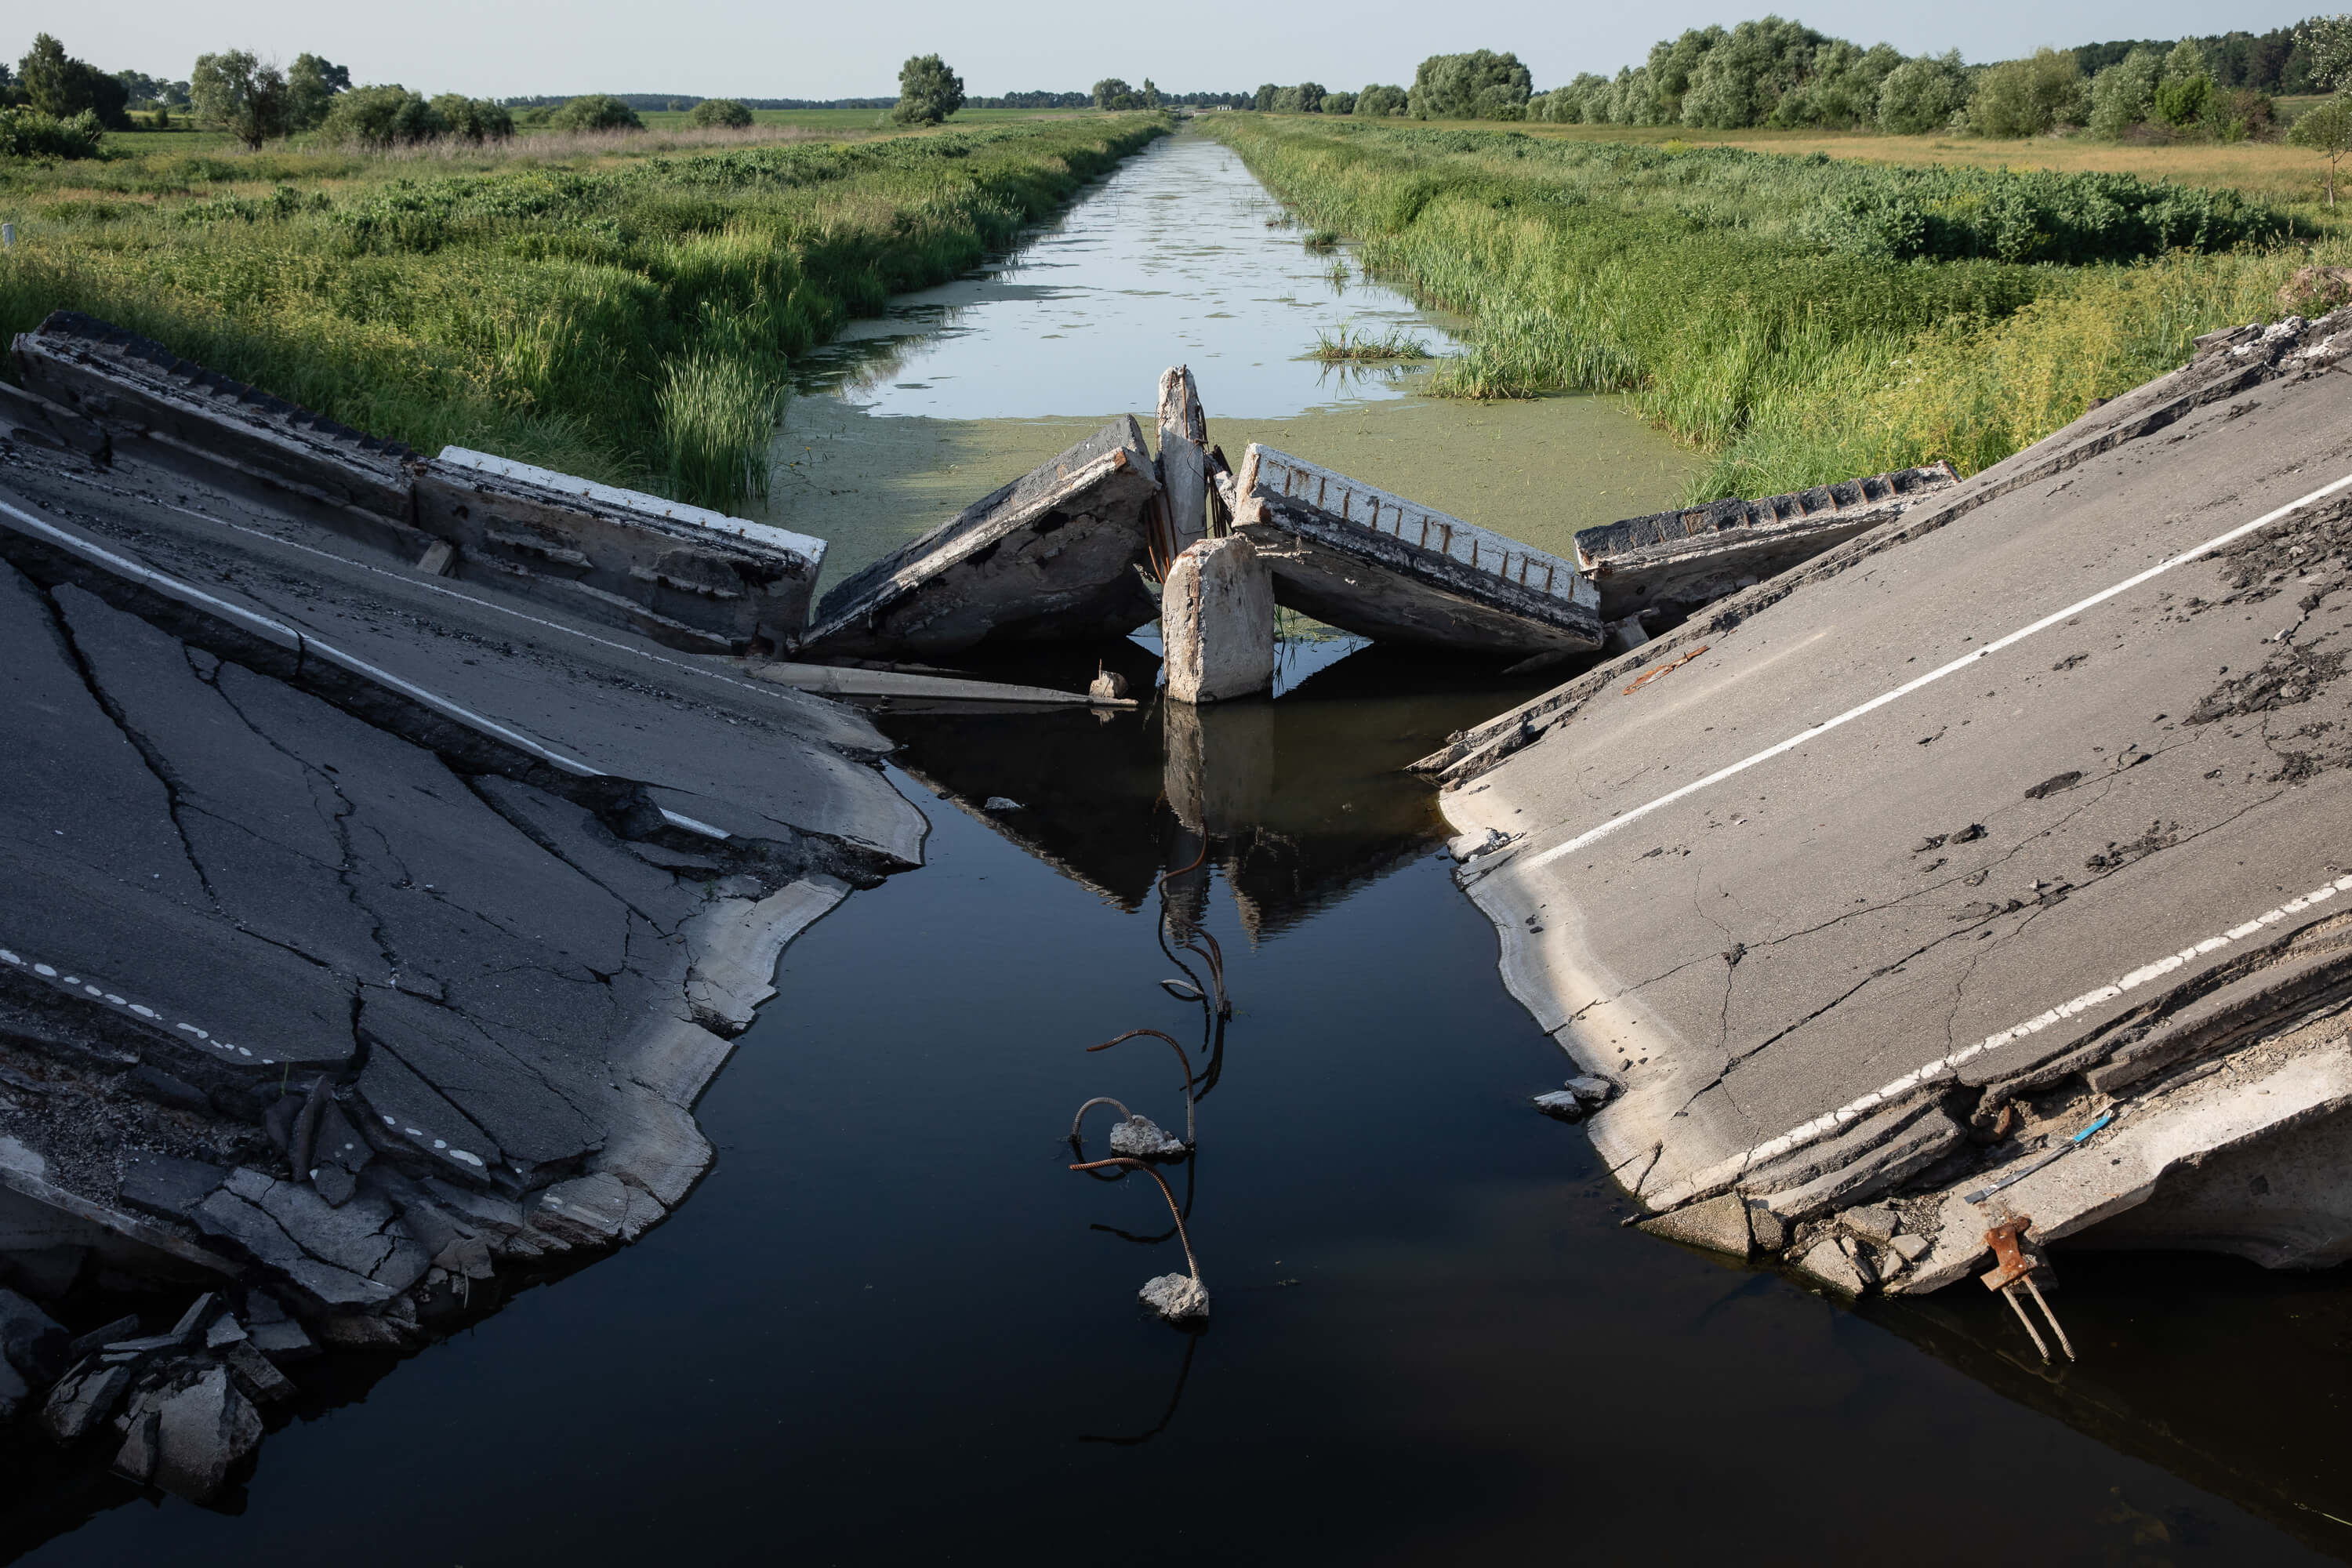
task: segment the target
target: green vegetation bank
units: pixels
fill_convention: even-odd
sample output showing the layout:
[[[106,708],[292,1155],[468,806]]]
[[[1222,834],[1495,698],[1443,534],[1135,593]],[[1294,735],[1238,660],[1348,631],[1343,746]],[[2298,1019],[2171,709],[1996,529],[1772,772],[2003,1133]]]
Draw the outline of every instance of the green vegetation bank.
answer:
[[[2238,196],[2116,175],[1903,168],[1717,149],[1564,142],[1506,131],[1255,117],[1213,116],[1204,122],[1310,226],[1356,237],[1365,266],[1474,321],[1473,346],[1440,373],[1438,390],[1474,396],[1523,396],[1555,391],[1623,391],[1644,416],[1715,457],[1689,499],[1767,494],[1947,457],[1966,473],[1988,466],[2187,357],[2191,337],[2220,325],[2276,315],[2278,291],[2301,264],[2352,258],[2344,241],[2298,245],[2289,218]]]
[[[358,426],[431,451],[452,442],[722,507],[761,489],[787,359],[888,298],[960,274],[1062,205],[1081,185],[1166,130],[1160,116],[1075,118],[831,144],[750,146],[698,156],[580,155],[537,161],[509,153],[476,170],[358,150],[117,158],[100,163],[0,163],[0,200],[17,222],[18,244],[0,255],[0,335],[30,329],[53,309],[78,309],[160,340],[177,353]]]

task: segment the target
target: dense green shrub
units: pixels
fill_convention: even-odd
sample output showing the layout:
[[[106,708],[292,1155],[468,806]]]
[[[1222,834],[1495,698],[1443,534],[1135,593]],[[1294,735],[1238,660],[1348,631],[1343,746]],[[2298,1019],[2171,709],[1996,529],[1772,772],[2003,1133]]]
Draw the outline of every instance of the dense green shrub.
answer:
[[[98,156],[105,129],[95,112],[88,109],[64,120],[27,107],[0,109],[0,159],[84,159]]]
[[[448,132],[448,123],[423,96],[395,83],[361,87],[335,96],[320,128],[321,138],[331,142],[378,150],[434,141]]]
[[[699,127],[732,129],[747,129],[755,122],[752,111],[740,101],[730,99],[709,99],[699,101],[688,114],[688,123]]]
[[[2086,95],[2074,55],[2043,47],[2029,58],[2001,62],[1986,69],[1979,80],[1967,109],[1970,129],[1984,136],[2010,139],[2046,134],[2059,126],[2083,123],[2086,110]]]
[[[1314,113],[1324,112],[1326,91],[1322,84],[1310,81],[1279,89],[1276,96],[1274,108],[1276,111]]]
[[[1898,167],[1841,162],[1832,168],[1834,188],[1810,214],[1803,228],[1834,251],[1891,259],[1993,258],[2004,261],[2082,265],[2155,258],[2175,249],[2211,252],[2285,240],[2293,231],[2285,215],[2231,192],[2183,186],[2119,174],[1989,170],[1966,166]]]
[[[2090,83],[2086,127],[2093,134],[2109,140],[2118,140],[2147,121],[2154,111],[2157,90],[2163,73],[2163,58],[2156,49],[2145,47],[2133,49],[2124,59],[2099,71]]]
[[[439,120],[450,138],[478,145],[509,140],[516,133],[512,112],[494,100],[467,98],[451,92],[435,97],[429,106],[432,114]]]
[[[548,121],[551,128],[563,131],[593,131],[643,130],[643,122],[634,109],[617,98],[604,94],[590,94],[570,100],[553,111]]]
[[[1481,49],[1466,53],[1428,57],[1417,68],[1414,81],[1408,94],[1408,112],[1416,119],[1518,120],[1531,95],[1532,76],[1514,53]]]
[[[1326,92],[1321,98],[1320,112],[1331,115],[1349,115],[1354,112],[1358,96],[1355,92],[1344,89]]]
[[[1370,84],[1356,96],[1352,113],[1359,117],[1380,118],[1399,116],[1408,112],[1409,96],[1403,88],[1392,85]]]
[[[1882,82],[1875,109],[1875,124],[1880,131],[1896,134],[1926,134],[1944,130],[1968,101],[1969,83],[1958,50],[1940,57],[1922,56],[1906,61],[1889,71]]]

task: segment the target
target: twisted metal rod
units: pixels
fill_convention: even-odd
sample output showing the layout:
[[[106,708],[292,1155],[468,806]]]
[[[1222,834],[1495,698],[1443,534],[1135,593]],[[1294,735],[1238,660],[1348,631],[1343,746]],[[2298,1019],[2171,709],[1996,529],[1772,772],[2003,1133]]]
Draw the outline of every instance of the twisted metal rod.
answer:
[[[1177,1055],[1184,1074],[1187,1111],[1187,1131],[1186,1143],[1189,1148],[1195,1140],[1194,1113],[1194,1080],[1184,1047],[1171,1036],[1153,1028],[1132,1029],[1101,1044],[1087,1047],[1089,1054],[1108,1049],[1126,1040],[1141,1036],[1149,1036],[1160,1038],[1169,1044]]]
[[[1068,1168],[1075,1172],[1089,1172],[1109,1166],[1118,1166],[1139,1171],[1151,1177],[1161,1192],[1176,1222],[1177,1233],[1186,1256],[1191,1277],[1195,1284],[1200,1283],[1200,1271],[1190,1243],[1182,1215],[1171,1188],[1156,1170],[1141,1160],[1126,1156],[1115,1156],[1108,1159],[1071,1164]]]

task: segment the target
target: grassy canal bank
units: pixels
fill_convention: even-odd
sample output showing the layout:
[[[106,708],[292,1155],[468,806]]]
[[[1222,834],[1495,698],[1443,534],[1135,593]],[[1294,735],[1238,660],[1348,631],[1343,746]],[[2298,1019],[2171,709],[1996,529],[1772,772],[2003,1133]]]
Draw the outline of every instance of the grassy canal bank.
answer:
[[[835,142],[640,152],[617,140],[436,158],[333,151],[132,154],[72,163],[0,163],[0,213],[17,225],[17,245],[0,255],[0,333],[26,330],[57,308],[79,309],[159,340],[184,355],[363,429],[431,450],[450,441],[720,507],[762,491],[786,359],[898,293],[953,278],[1063,205],[1082,185],[1166,130],[1160,115],[1078,116]]]
[[[1517,397],[1559,390],[1624,391],[1639,412],[1709,456],[1687,499],[1769,493],[1943,458],[1974,472],[2185,359],[2198,332],[2281,313],[2276,294],[2299,265],[2352,261],[2352,246],[2305,216],[2229,190],[2187,186],[2123,173],[1901,166],[1748,150],[1531,136],[1519,132],[1315,121],[1313,117],[1215,115],[1203,120],[1307,225],[1360,239],[1367,266],[1477,323],[1473,348],[1441,373],[1435,390],[1475,397]]]

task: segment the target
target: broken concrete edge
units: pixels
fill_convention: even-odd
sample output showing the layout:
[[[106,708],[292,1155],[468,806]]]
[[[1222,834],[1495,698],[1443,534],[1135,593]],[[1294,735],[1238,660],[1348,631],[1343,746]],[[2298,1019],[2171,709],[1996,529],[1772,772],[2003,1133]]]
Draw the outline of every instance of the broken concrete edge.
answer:
[[[2189,363],[2093,409],[2044,440],[1979,472],[1903,515],[1832,548],[1820,556],[1710,605],[1684,623],[1610,662],[1581,673],[1558,687],[1450,738],[1446,745],[1408,765],[1410,771],[1436,776],[1447,790],[1471,783],[1636,671],[1685,658],[1811,583],[1839,575],[1891,549],[1945,527],[1994,500],[2057,476],[2126,444],[2161,431],[2196,409],[2239,395],[2269,380],[2323,374],[2352,357],[2352,305],[2313,322],[2293,316],[2267,328],[2246,326],[2219,335]]]
[[[1969,1276],[1987,1257],[1991,1197],[2032,1221],[2037,1245],[2066,1239],[2151,1200],[2165,1175],[2352,1109],[2352,883],[2349,874],[2206,941],[1916,1070],[1821,1118],[1664,1188],[1635,1193],[1647,1213],[1635,1222],[1650,1233],[1743,1257],[1780,1253],[1801,1273],[1849,1297],[1874,1285],[1890,1294],[1930,1293]],[[2238,1238],[2221,1247],[2273,1267],[2321,1267],[2339,1260],[2333,1253],[2309,1253],[2290,1237]],[[1987,1072],[1988,1054],[2030,1041],[2027,1051]],[[2013,1131],[2009,1119],[2036,1100],[2045,1102]],[[1840,1258],[1820,1251],[1825,1240],[1840,1241]]]
[[[1577,531],[1572,540],[1577,564],[1589,574],[1737,545],[1745,541],[1907,504],[1960,481],[1948,461],[1873,475],[1764,498],[1733,498],[1626,519]]]
[[[2,413],[37,419],[38,439],[106,458],[115,435],[146,441],[181,464],[254,481],[320,505],[318,520],[363,544],[415,562],[434,553],[434,574],[485,576],[507,589],[686,651],[727,653],[760,644],[788,650],[801,637],[824,541],[454,447],[432,460],[181,359],[162,345],[72,311],[58,311],[13,343],[22,389],[9,388]],[[492,513],[500,504],[526,515],[502,520]]]
[[[795,647],[806,626],[810,596],[826,546],[821,540],[453,447],[440,458],[410,464],[412,521],[425,534],[451,546],[457,567],[469,574],[493,574],[501,587],[625,626],[666,646],[715,653],[762,646],[772,651]]]
[[[0,379],[0,425],[8,436],[37,445],[79,452],[102,468],[111,461],[111,437],[104,426],[14,384]]]
[[[1865,477],[1798,492],[1753,500],[1728,500],[1624,520],[1575,535],[1574,557],[1599,587],[1601,616],[1612,623],[1663,613],[1685,614],[1902,515],[1959,480],[1948,461]],[[1625,646],[1637,646],[1647,637],[1637,630]]]
[[[1277,498],[1295,500],[1365,534],[1384,536],[1425,553],[1465,565],[1503,584],[1598,614],[1599,592],[1575,563],[1454,517],[1255,442],[1247,447],[1231,503],[1238,520],[1251,500]]]
[[[824,540],[643,492],[615,487],[456,446],[446,446],[436,460],[442,465],[468,468],[569,497],[575,496],[617,511],[638,513],[649,519],[737,538],[771,551],[800,556],[813,572],[820,566],[829,545]]]
[[[745,671],[753,678],[798,689],[849,699],[872,698],[1001,703],[1025,706],[1089,706],[1129,710],[1139,706],[1137,700],[962,678],[868,669],[847,666],[775,662],[748,664]]]
[[[803,654],[825,658],[860,651],[884,616],[962,567],[981,567],[1018,533],[1060,526],[1065,512],[1097,487],[1124,478],[1148,500],[1160,494],[1158,468],[1133,416],[1123,416],[1094,435],[981,500],[829,590],[814,611],[818,624],[799,641]],[[1127,583],[1129,576],[1149,577],[1119,568],[1120,587],[1133,586],[1140,611],[1126,631],[1151,618],[1142,582]],[[1146,563],[1151,520],[1138,518],[1131,563],[1139,569]],[[937,609],[925,612],[919,620],[937,619]],[[1034,598],[1032,585],[1023,584],[1020,591]],[[1007,607],[1019,612],[1025,606],[1017,600]]]

